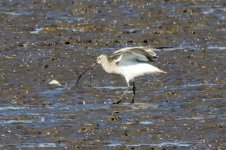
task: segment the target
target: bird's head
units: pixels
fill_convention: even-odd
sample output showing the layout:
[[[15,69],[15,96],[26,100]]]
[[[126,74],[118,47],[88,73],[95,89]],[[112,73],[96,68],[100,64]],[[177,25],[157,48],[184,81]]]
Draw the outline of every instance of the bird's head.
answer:
[[[107,60],[107,56],[102,54],[103,55],[98,56],[96,60],[96,63],[101,64],[106,60]]]

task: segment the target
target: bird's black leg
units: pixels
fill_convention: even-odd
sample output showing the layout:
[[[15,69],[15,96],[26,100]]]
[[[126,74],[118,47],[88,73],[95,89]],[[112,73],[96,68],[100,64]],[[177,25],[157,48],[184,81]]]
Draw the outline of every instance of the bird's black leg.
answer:
[[[136,94],[136,89],[134,81],[133,84],[133,89],[132,87],[133,91],[133,98],[131,103],[134,103],[135,96]]]
[[[134,103],[136,93],[136,89],[134,81],[132,82],[128,82],[128,89],[121,95],[119,99],[116,99],[118,100],[112,103],[115,104],[119,104],[124,97],[128,92],[128,91],[132,85],[133,95],[133,97],[131,103]]]

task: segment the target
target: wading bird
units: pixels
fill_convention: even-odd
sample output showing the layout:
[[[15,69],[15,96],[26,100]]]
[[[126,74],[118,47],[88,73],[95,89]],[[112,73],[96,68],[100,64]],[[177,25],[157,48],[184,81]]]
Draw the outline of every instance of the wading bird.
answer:
[[[126,93],[127,93],[130,88],[131,87],[132,87],[133,93],[133,97],[131,102],[134,103],[134,101],[136,93],[136,89],[135,85],[134,78],[141,76],[152,74],[155,74],[166,73],[166,72],[152,65],[151,62],[154,62],[157,57],[155,52],[150,48],[144,47],[125,47],[127,48],[123,48],[116,51],[110,56],[103,54],[97,57],[96,62],[93,64],[80,75],[79,76],[77,80],[76,85],[77,86],[79,81],[83,74],[84,74],[89,70],[93,68],[96,64],[101,64],[104,70],[108,73],[116,74],[121,75],[124,77],[127,83],[128,88],[119,99],[115,103],[119,104]]]

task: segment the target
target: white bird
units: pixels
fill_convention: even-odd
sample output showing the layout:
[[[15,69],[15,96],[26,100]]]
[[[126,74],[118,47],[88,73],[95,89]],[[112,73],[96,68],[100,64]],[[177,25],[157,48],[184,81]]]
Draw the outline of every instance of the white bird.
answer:
[[[152,74],[166,73],[166,72],[152,65],[151,62],[154,62],[157,57],[155,52],[150,48],[144,47],[140,46],[142,47],[128,47],[120,49],[116,51],[110,56],[108,57],[107,55],[103,54],[97,57],[97,61],[93,64],[80,75],[77,80],[76,87],[78,84],[78,82],[82,75],[97,64],[101,64],[104,70],[108,73],[116,74],[121,75],[124,77],[127,83],[128,89],[132,86],[133,94],[132,103],[134,103],[134,101],[136,93],[136,89],[134,79],[137,77]],[[127,92],[128,90],[124,92],[124,93],[119,99],[116,103],[120,103],[123,97]]]

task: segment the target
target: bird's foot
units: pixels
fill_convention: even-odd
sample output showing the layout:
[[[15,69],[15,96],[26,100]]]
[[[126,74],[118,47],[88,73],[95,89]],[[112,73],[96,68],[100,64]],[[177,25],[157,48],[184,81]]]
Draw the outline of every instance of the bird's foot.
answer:
[[[122,101],[119,99],[118,100],[114,100],[113,103],[114,104],[118,104]]]
[[[126,97],[124,95],[119,98],[114,100],[113,99],[113,104],[119,104],[122,100],[122,99]]]

